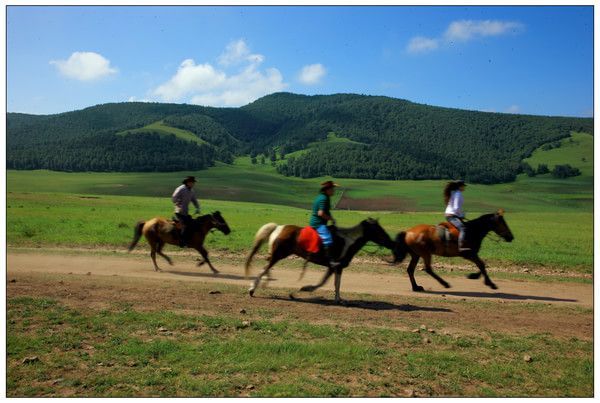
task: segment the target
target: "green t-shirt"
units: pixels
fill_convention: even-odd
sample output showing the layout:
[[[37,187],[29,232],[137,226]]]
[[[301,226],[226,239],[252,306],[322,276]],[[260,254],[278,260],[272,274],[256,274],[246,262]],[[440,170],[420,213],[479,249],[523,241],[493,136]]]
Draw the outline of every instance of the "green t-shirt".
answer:
[[[315,199],[313,203],[311,216],[309,225],[314,228],[318,228],[319,226],[327,224],[327,220],[317,215],[319,210],[321,210],[330,216],[330,197],[323,193],[320,193]]]

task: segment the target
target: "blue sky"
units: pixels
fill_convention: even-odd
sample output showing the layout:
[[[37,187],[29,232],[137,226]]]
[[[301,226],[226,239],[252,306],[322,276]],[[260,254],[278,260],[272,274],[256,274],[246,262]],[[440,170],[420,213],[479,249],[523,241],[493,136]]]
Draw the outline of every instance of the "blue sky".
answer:
[[[9,6],[7,12],[7,111],[40,114],[57,113],[109,102],[142,101],[188,103],[216,106],[241,106],[269,93],[283,91],[305,94],[355,93],[388,96],[438,106],[487,111],[546,115],[593,116],[593,10],[592,6],[474,7],[395,6],[361,7],[334,6],[324,7],[259,6],[183,7],[151,6],[124,7],[54,6]]]

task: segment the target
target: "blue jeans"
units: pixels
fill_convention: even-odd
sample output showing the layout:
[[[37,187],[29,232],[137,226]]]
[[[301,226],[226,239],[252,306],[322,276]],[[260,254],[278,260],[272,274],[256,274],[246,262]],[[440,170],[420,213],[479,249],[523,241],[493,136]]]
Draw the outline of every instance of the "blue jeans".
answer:
[[[316,229],[321,239],[324,246],[330,246],[333,242],[332,236],[331,233],[326,225],[321,225]]]
[[[465,237],[466,226],[458,216],[453,215],[451,216],[446,216],[446,220],[456,227],[457,228],[459,232],[459,236],[458,243],[459,248],[463,246]]]

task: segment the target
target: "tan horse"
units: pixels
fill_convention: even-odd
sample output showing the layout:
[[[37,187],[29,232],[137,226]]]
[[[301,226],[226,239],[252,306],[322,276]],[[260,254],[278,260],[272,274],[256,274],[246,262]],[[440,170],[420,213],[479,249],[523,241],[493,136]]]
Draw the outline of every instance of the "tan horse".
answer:
[[[484,278],[484,283],[492,289],[498,288],[490,279],[485,268],[485,263],[477,256],[484,238],[491,230],[510,243],[514,238],[503,216],[505,212],[501,209],[494,214],[486,214],[476,219],[466,222],[466,240],[471,248],[471,251],[459,251],[457,242],[458,232],[455,228],[447,223],[443,223],[437,226],[423,224],[415,226],[398,234],[395,241],[397,245],[394,249],[395,263],[401,263],[408,253],[412,257],[407,270],[411,283],[413,291],[424,291],[423,287],[416,284],[414,272],[419,259],[423,257],[426,272],[446,288],[451,286],[433,271],[431,264],[431,255],[451,257],[461,257],[475,263],[480,271],[468,275],[468,279],[478,279],[482,274]],[[449,236],[445,233],[444,228],[449,229]]]
[[[161,271],[156,262],[156,255],[157,253],[165,259],[172,266],[172,259],[161,252],[165,244],[179,245],[180,233],[174,222],[160,217],[156,217],[147,221],[140,221],[135,225],[133,242],[129,245],[128,252],[132,251],[143,234],[151,247],[151,258],[153,262],[155,271]],[[207,262],[213,273],[219,273],[211,263],[208,257],[208,253],[203,245],[206,236],[211,229],[215,228],[226,235],[230,233],[230,228],[222,216],[219,211],[205,215],[193,219],[190,225],[190,238],[188,242],[188,246],[197,250],[202,256],[204,260],[199,262],[198,267]]]

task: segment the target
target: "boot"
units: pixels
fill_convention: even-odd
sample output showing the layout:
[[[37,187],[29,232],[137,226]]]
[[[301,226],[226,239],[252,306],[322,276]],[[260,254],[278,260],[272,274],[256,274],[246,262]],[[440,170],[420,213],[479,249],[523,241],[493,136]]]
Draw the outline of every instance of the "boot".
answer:
[[[459,252],[469,252],[472,250],[464,240],[459,239],[458,246],[458,248]]]
[[[184,228],[184,230],[181,231],[179,238],[179,246],[182,248],[187,246],[187,237]]]

